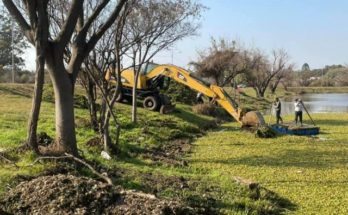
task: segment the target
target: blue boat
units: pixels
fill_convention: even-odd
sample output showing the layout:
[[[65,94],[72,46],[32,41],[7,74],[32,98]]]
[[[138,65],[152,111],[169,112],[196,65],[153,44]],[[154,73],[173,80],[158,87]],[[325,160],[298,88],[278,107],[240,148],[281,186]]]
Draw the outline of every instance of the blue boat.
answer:
[[[305,136],[318,135],[320,130],[320,128],[319,127],[310,125],[304,124],[302,126],[294,124],[295,123],[285,123],[283,124],[274,124],[270,126],[272,129],[278,133],[283,134],[294,135]]]

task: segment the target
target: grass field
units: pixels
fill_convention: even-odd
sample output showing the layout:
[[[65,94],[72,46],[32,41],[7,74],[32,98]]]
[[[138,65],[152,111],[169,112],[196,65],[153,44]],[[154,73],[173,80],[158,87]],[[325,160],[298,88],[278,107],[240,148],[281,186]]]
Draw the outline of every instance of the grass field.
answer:
[[[87,125],[88,111],[84,109],[76,109],[76,119],[78,144],[82,154],[89,160],[96,162],[117,174],[116,183],[125,187],[150,192],[158,191],[157,196],[168,198],[179,198],[193,205],[212,205],[222,212],[228,214],[348,214],[348,140],[348,114],[338,114],[316,115],[314,117],[321,128],[321,133],[318,138],[285,136],[269,139],[258,139],[251,132],[241,131],[237,123],[230,123],[211,129],[207,129],[213,118],[194,114],[189,106],[178,105],[176,114],[164,115],[139,109],[139,125],[133,125],[130,121],[130,106],[120,104],[117,108],[118,117],[122,125],[121,142],[122,155],[109,161],[103,160],[100,156],[100,148],[87,146],[85,142],[97,136]],[[30,109],[30,86],[20,85],[0,85],[0,151],[17,147],[25,141],[27,117]],[[32,176],[57,165],[55,162],[45,162],[29,166],[36,157],[30,152],[12,155],[20,168],[16,169],[13,165],[0,162],[0,193],[4,194],[7,186],[13,186],[19,175]],[[170,144],[174,141],[188,139],[194,143],[193,153],[185,155],[184,159],[188,161],[188,165],[174,165],[159,163],[144,155],[146,151]],[[40,121],[39,132],[43,131],[54,137],[54,107],[52,103],[44,102]],[[262,186],[261,192],[257,193],[235,183],[234,176],[254,180]],[[190,188],[183,188],[176,185],[183,176]],[[81,170],[80,174],[92,176],[87,170]]]
[[[234,176],[238,176],[259,182],[263,186],[275,192],[288,200],[293,204],[285,214],[348,214],[348,114],[321,114],[313,116],[321,128],[321,133],[317,138],[307,137],[284,136],[273,139],[256,139],[252,133],[238,131],[238,124],[233,123],[225,125],[221,128],[196,141],[197,146],[194,153],[190,159],[193,168],[202,169],[209,172],[209,176],[219,182],[225,190],[232,189],[228,186]],[[229,202],[229,198],[224,201]]]

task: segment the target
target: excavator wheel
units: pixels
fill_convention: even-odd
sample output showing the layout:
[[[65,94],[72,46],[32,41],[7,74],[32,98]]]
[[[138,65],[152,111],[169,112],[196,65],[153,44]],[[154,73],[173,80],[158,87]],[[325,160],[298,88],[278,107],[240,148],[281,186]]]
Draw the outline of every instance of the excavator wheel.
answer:
[[[148,96],[144,99],[143,104],[143,106],[144,108],[149,110],[154,111],[158,110],[160,107],[160,102],[159,98],[158,98],[154,96]]]
[[[266,124],[264,119],[261,113],[257,111],[249,111],[251,112],[247,112],[242,118],[242,126],[245,127],[257,127],[264,126]]]

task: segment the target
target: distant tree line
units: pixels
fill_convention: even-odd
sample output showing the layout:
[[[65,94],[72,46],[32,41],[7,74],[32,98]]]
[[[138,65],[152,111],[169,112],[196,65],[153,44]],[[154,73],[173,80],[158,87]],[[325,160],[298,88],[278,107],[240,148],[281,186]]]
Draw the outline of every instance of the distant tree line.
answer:
[[[16,69],[15,75],[15,79],[16,83],[34,83],[35,75],[34,73],[29,71],[20,69]],[[6,68],[6,69],[0,67],[0,83],[8,83],[12,81],[12,72],[11,70]]]
[[[348,86],[348,67],[341,65],[334,65],[326,66],[320,69],[310,69],[309,65],[306,62],[299,71],[296,71],[293,75],[293,81],[292,86],[300,86],[307,87],[312,86],[335,87]]]

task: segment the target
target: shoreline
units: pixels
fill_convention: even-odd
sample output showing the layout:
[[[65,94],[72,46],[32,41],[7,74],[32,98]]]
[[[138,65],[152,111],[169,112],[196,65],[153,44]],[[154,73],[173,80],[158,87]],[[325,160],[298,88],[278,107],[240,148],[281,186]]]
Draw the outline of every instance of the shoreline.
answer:
[[[288,90],[288,92],[292,92],[298,94],[315,93],[348,93],[348,87],[289,87]]]

